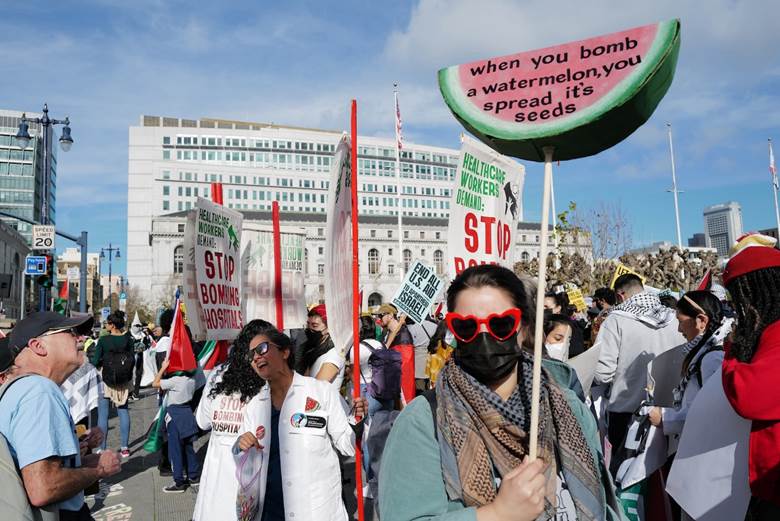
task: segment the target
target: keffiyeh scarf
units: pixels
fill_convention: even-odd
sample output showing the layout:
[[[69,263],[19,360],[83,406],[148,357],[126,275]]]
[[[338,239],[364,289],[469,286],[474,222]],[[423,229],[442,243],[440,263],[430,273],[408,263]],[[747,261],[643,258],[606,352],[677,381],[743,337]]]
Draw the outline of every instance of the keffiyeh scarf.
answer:
[[[437,428],[445,485],[449,499],[462,501],[468,506],[481,506],[491,503],[497,496],[496,477],[502,477],[521,464],[528,451],[529,441],[533,358],[524,352],[518,366],[518,385],[508,400],[504,401],[496,394],[464,371],[451,360],[443,368],[436,386],[437,406]],[[562,474],[571,492],[579,521],[603,520],[603,495],[598,464],[588,445],[582,430],[563,393],[544,370],[542,376],[539,438],[539,457],[547,463],[547,489],[545,493],[545,511],[538,519],[555,518],[557,477]]]
[[[657,295],[645,291],[633,296],[624,302],[613,308],[612,313],[632,318],[657,329],[663,328],[671,322],[675,315],[675,311],[663,305]]]

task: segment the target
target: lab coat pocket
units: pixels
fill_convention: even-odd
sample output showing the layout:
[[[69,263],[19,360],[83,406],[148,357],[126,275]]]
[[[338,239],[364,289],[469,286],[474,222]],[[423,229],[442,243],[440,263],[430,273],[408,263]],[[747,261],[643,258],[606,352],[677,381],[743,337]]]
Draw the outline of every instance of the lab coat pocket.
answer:
[[[307,450],[315,452],[323,450],[328,444],[327,432],[328,414],[322,411],[318,411],[312,414],[298,413],[293,414],[290,420],[290,434],[300,437],[299,440]]]

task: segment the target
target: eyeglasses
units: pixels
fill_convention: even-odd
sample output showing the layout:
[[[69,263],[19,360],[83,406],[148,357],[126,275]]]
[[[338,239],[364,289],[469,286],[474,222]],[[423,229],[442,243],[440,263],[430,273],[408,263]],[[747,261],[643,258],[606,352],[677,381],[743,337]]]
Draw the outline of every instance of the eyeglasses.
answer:
[[[270,342],[262,342],[253,348],[250,347],[248,351],[248,355],[250,359],[256,355],[261,356],[265,355],[268,351],[271,345],[278,347],[274,344]]]
[[[498,340],[502,341],[509,338],[518,331],[521,321],[522,313],[520,309],[516,308],[512,308],[500,313],[491,314],[484,318],[480,318],[473,315],[466,315],[466,316],[451,312],[445,316],[445,321],[449,329],[458,340],[462,342],[470,342],[475,339],[479,332],[481,325],[485,325],[489,334]]]
[[[51,336],[57,334],[66,332],[76,338],[79,338],[85,335],[78,332],[73,328],[67,328],[65,329],[60,329],[49,331],[39,336],[40,337]]]

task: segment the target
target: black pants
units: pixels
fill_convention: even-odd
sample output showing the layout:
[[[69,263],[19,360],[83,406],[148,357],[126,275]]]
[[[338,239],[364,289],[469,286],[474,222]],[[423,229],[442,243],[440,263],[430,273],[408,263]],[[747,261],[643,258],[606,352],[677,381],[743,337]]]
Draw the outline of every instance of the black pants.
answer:
[[[60,509],[59,514],[60,521],[94,521],[94,519],[91,515],[89,508],[85,503],[79,511],[69,511]]]
[[[613,447],[618,447],[622,445],[626,437],[631,421],[633,414],[631,413],[617,412],[608,412],[608,438]]]
[[[139,353],[135,353],[135,375],[134,394],[137,398],[139,396],[140,388],[140,384],[143,373],[143,352]]]

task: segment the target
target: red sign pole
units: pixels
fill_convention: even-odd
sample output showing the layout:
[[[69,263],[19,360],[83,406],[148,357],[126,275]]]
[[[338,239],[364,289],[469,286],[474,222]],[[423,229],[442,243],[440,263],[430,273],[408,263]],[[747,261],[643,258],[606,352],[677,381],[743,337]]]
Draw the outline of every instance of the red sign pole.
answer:
[[[360,397],[359,328],[360,301],[359,290],[358,229],[358,214],[357,179],[358,175],[357,160],[357,102],[353,99],[351,103],[351,176],[350,180],[351,198],[352,244],[352,281],[353,303],[353,397],[356,398]],[[362,484],[362,439],[356,439],[355,474],[358,521],[364,521],[364,512]]]
[[[276,324],[278,330],[284,330],[283,315],[282,284],[281,249],[279,205],[277,201],[273,201],[272,206],[273,236],[274,264],[274,290],[276,310]]]

